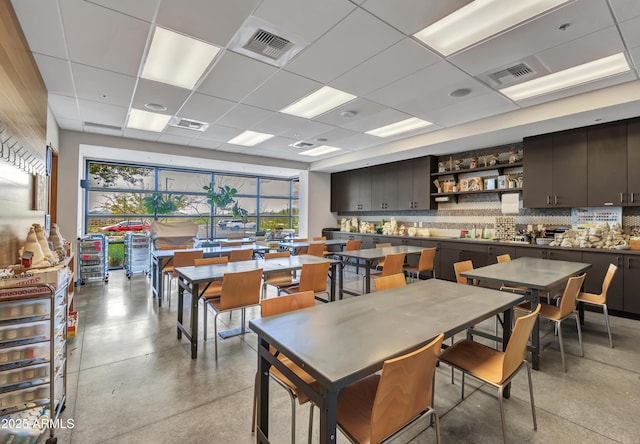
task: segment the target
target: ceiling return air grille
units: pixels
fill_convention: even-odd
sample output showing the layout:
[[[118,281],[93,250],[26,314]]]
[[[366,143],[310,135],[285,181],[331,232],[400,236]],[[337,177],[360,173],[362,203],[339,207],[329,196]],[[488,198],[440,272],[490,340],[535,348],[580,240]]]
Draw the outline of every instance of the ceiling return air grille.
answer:
[[[262,29],[258,29],[244,46],[245,49],[264,56],[277,61],[293,44],[289,40],[271,33]]]
[[[190,119],[183,118],[177,117],[173,117],[170,122],[168,126],[196,131],[203,132],[208,128],[209,124],[205,122],[202,122]]]
[[[488,75],[489,78],[493,80],[496,84],[501,85],[510,84],[526,80],[530,77],[536,74],[536,73],[530,66],[525,63],[519,63]]]
[[[93,122],[84,121],[83,124],[84,128],[88,130],[94,129],[97,130],[104,130],[121,131],[123,127],[117,126],[104,124]]]
[[[314,145],[313,143],[301,141],[298,141],[288,146],[301,149],[305,149],[313,147]]]

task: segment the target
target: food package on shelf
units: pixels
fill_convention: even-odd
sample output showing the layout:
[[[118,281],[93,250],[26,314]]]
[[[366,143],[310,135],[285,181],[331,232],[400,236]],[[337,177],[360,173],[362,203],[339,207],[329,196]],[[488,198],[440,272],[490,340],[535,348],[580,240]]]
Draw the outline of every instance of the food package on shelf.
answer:
[[[39,268],[31,268],[27,269],[19,268],[12,269],[10,273],[2,273],[0,280],[0,288],[17,287],[23,287],[27,286],[47,284],[52,286],[56,289],[68,282],[69,275],[67,267],[62,265],[56,265],[58,266]]]

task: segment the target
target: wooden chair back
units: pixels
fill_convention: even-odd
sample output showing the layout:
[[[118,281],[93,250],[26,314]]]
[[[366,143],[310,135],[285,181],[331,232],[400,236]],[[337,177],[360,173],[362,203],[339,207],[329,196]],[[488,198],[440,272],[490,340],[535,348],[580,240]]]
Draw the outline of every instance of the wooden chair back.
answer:
[[[300,276],[300,280],[298,286],[300,291],[313,291],[314,293],[326,291],[327,277],[330,265],[330,261],[322,262],[310,264],[303,264]]]
[[[230,253],[229,258],[229,262],[233,262],[246,261],[251,260],[253,257],[253,249],[248,248],[246,249],[242,249],[232,250]]]
[[[324,257],[325,246],[325,242],[319,242],[317,243],[310,243],[307,250],[307,254],[312,256],[323,257]]]
[[[345,251],[353,251],[360,250],[361,246],[361,240],[350,239],[349,241],[348,239],[345,247]]]
[[[382,276],[388,276],[404,272],[403,271],[403,266],[406,255],[405,253],[397,253],[393,254],[386,254],[384,261],[384,266],[382,272]]]
[[[378,277],[374,281],[375,291],[381,291],[406,285],[406,279],[404,274],[399,273],[391,275]]]
[[[561,299],[559,309],[560,307],[560,318],[563,318],[575,310],[576,306],[576,300],[579,294],[586,275],[585,273],[580,276],[569,278]]]
[[[421,253],[419,262],[418,267],[419,272],[428,271],[434,271],[434,263],[437,247],[433,247],[431,248],[427,248],[423,249]]]
[[[256,269],[243,272],[229,273],[224,274],[222,282],[222,288],[220,298],[220,311],[230,310],[259,304],[262,275],[263,269]]]
[[[267,281],[274,281],[286,278],[290,279],[292,275],[291,271],[281,271],[277,272],[273,272],[266,274],[265,279]],[[282,252],[265,253],[264,258],[266,260],[280,258],[290,257],[291,253],[288,251],[280,251]]]
[[[168,245],[163,245],[156,248],[158,250],[179,250],[191,248],[191,246],[187,245],[174,245],[176,246]]]
[[[318,237],[312,237],[313,241],[327,241],[326,236],[320,236]]]
[[[371,443],[378,443],[402,428],[431,406],[435,367],[444,337],[442,333],[431,342],[418,350],[400,357],[385,361],[373,404],[371,419]]]
[[[195,259],[194,262],[194,266],[214,265],[219,264],[224,264],[228,263],[228,257],[224,256],[220,257],[204,258]]]
[[[173,264],[173,268],[183,267],[188,266],[193,266],[195,259],[201,259],[203,256],[203,250],[195,250],[191,251],[177,251],[174,255]],[[174,271],[174,276],[178,276],[177,275]]]
[[[511,258],[509,254],[505,254],[501,255],[498,255],[496,258],[498,263],[508,262],[511,261]]]
[[[222,247],[232,247],[241,246],[243,242],[239,241],[233,241],[231,242],[221,242],[220,245]]]
[[[516,319],[515,325],[511,336],[503,357],[502,374],[500,384],[510,377],[519,367],[525,358],[527,350],[527,344],[536,320],[542,306],[538,304],[538,307],[531,313]]]
[[[296,293],[289,295],[266,299],[261,302],[261,315],[263,318],[296,310],[311,307],[315,305],[315,300],[313,291],[306,291],[304,292]]]
[[[609,266],[603,282],[602,289],[600,294],[601,298],[601,302],[602,304],[606,303],[607,294],[609,287],[616,272],[618,267],[614,264],[610,264]]]
[[[458,262],[453,264],[457,283],[462,284],[467,284],[467,279],[461,276],[460,273],[473,270],[473,261],[469,260]]]
[[[275,258],[279,258],[290,257],[291,253],[288,251],[280,251],[282,252],[277,252],[265,253],[264,255],[264,259],[266,260]]]
[[[308,238],[293,238],[292,241],[295,242],[308,242]]]

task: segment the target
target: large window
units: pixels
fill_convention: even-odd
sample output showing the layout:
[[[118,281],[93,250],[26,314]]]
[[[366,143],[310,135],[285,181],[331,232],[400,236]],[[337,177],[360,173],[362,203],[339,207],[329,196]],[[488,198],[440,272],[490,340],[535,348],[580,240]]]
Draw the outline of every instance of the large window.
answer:
[[[273,229],[279,226],[289,229],[298,229],[298,178],[290,179],[237,175],[221,172],[166,168],[143,165],[131,165],[108,162],[88,161],[85,194],[85,233],[104,232],[110,236],[111,242],[118,243],[130,227],[145,229],[154,218],[166,222],[191,220],[204,227],[201,231],[212,237],[222,237],[242,231],[249,234]],[[208,203],[205,187],[213,183],[216,189],[227,187],[237,190],[233,198],[236,205],[219,208]],[[246,217],[238,216],[239,211],[246,212]]]

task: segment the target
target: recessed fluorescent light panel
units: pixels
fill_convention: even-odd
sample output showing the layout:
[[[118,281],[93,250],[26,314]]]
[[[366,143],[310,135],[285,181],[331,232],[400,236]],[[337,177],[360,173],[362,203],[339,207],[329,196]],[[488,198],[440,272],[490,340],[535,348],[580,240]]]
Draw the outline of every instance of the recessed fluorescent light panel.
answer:
[[[326,86],[325,86],[308,96],[284,108],[280,112],[305,118],[310,119],[326,112],[350,101],[356,98],[357,96]]]
[[[547,0],[525,1],[503,0],[475,0],[413,35],[430,47],[447,56],[482,41],[565,3],[571,0]]]
[[[244,132],[235,137],[226,143],[245,146],[254,146],[275,136],[269,134],[251,131],[244,131]]]
[[[623,53],[619,53],[614,55],[583,64],[541,77],[516,85],[499,90],[503,94],[515,101],[522,100],[594,81],[622,73],[630,70],[627,60]]]
[[[334,147],[326,145],[324,145],[314,148],[298,153],[298,154],[308,156],[318,156],[341,150],[341,148]]]
[[[141,77],[147,79],[164,83],[188,89],[192,89],[220,50],[221,49],[210,44],[160,27],[156,27]]]
[[[155,132],[162,132],[172,116],[168,115],[160,114],[138,109],[131,109],[126,127],[134,129],[137,129]]]
[[[388,137],[413,130],[431,125],[433,123],[413,117],[395,123],[367,131],[366,130],[366,134],[368,134],[379,137]]]

